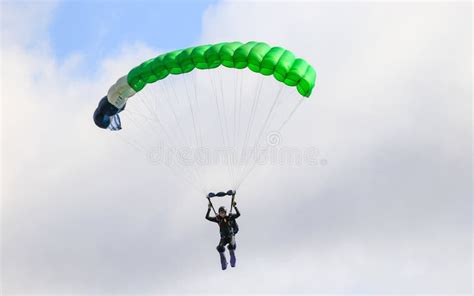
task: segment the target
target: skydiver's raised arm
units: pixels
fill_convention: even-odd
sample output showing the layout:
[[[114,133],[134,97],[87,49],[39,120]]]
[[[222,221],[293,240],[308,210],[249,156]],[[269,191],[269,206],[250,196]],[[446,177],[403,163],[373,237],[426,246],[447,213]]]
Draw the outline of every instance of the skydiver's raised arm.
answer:
[[[209,216],[211,209],[210,207],[209,207],[206,214],[205,219],[212,222],[217,222],[217,221],[216,217],[210,217],[210,214]]]
[[[237,219],[241,215],[237,207],[235,205],[234,208],[236,212],[236,214],[232,214],[231,219]]]

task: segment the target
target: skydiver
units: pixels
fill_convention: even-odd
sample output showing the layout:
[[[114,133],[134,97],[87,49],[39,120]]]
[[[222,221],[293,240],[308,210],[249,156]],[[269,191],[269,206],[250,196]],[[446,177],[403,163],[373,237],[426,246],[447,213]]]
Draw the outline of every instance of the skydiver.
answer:
[[[235,252],[236,246],[235,235],[238,230],[239,229],[235,229],[236,225],[235,219],[237,219],[240,215],[240,213],[236,206],[236,202],[234,201],[231,206],[235,208],[236,214],[229,214],[228,216],[225,207],[221,206],[218,210],[218,214],[214,217],[210,217],[210,212],[212,207],[212,203],[209,203],[207,212],[205,218],[212,222],[218,223],[220,232],[220,240],[218,245],[216,248],[218,252],[219,252],[222,270],[225,270],[227,267],[227,261],[224,253],[226,244],[230,254],[230,263],[231,267],[235,267],[236,261]]]

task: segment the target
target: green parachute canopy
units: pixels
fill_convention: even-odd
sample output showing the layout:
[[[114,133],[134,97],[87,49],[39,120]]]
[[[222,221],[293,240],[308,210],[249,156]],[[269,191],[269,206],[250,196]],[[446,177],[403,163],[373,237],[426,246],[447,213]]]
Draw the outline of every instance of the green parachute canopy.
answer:
[[[272,47],[265,43],[252,41],[247,43],[235,42],[227,42],[210,45],[203,45],[174,51],[163,54],[149,60],[134,68],[128,73],[127,78],[128,84],[137,92],[144,88],[146,84],[153,83],[166,77],[170,74],[176,75],[189,72],[195,69],[211,69],[216,68],[222,65],[229,68],[241,69],[248,67],[251,71],[265,75],[273,75],[275,79],[289,86],[296,86],[298,92],[305,97],[309,97],[314,87],[316,78],[316,73],[313,67],[304,60],[300,58],[296,58],[292,52],[280,47]]]
[[[151,164],[165,166],[202,193],[227,189],[237,190],[256,166],[275,162],[279,164],[288,160],[292,163],[301,158],[300,149],[279,149],[281,132],[300,105],[310,96],[315,85],[316,73],[311,65],[291,52],[281,47],[272,47],[265,43],[252,41],[247,43],[227,42],[193,47],[168,52],[144,62],[116,81],[109,89],[106,96],[101,99],[94,113],[94,121],[98,127],[115,131],[122,140],[144,155]],[[265,79],[271,75],[276,79]],[[299,155],[288,155],[288,151]],[[207,71],[192,71],[196,69]]]

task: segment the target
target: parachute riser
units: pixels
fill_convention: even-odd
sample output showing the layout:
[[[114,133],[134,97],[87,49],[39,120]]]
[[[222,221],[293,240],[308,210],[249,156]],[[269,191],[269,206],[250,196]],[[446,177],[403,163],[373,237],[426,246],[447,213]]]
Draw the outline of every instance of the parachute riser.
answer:
[[[212,209],[215,215],[216,216],[217,216],[217,212],[216,212],[211,200],[209,196],[205,197],[207,198]]]

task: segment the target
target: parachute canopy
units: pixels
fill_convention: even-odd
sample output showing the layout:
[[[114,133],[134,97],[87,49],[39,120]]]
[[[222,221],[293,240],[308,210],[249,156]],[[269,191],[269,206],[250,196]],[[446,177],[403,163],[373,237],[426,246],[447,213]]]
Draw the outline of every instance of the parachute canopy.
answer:
[[[156,151],[156,146],[172,148],[186,148],[199,149],[212,147],[231,148],[239,156],[237,161],[234,154],[224,166],[214,170],[211,180],[227,174],[233,180],[226,184],[216,184],[218,190],[224,187],[236,190],[258,161],[262,153],[253,151],[270,143],[261,141],[271,131],[279,133],[300,104],[303,98],[310,96],[315,85],[316,73],[311,65],[288,50],[281,47],[272,47],[265,43],[252,41],[247,43],[235,42],[227,42],[193,47],[168,52],[146,61],[134,68],[110,87],[106,97],[102,99],[94,113],[94,120],[97,126],[117,131],[122,135],[126,142],[146,153],[149,158],[151,151]],[[202,171],[211,167],[216,168],[214,164],[193,162],[192,164],[166,164],[195,185],[204,179]],[[140,96],[132,105],[126,107],[127,101],[131,96]],[[205,193],[213,190],[208,183],[200,187]],[[249,155],[249,147],[252,160],[242,160],[242,154]],[[297,100],[286,99],[291,94],[297,95]],[[273,76],[272,83],[265,76]],[[119,114],[128,117],[120,119]],[[264,83],[272,84],[265,88]],[[122,129],[122,124],[129,125]]]
[[[147,61],[130,71],[127,77],[129,85],[137,92],[141,90],[147,83],[153,83],[166,77],[170,74],[180,74],[189,72],[195,69],[212,69],[222,65],[229,68],[242,69],[248,67],[251,71],[265,75],[273,75],[275,79],[289,86],[296,86],[298,91],[302,96],[309,97],[314,86],[316,75],[315,69],[304,60],[296,57],[292,52],[280,47],[271,47],[265,43],[252,41],[244,44],[237,42],[232,42],[220,43],[212,45],[205,45],[169,52]]]

